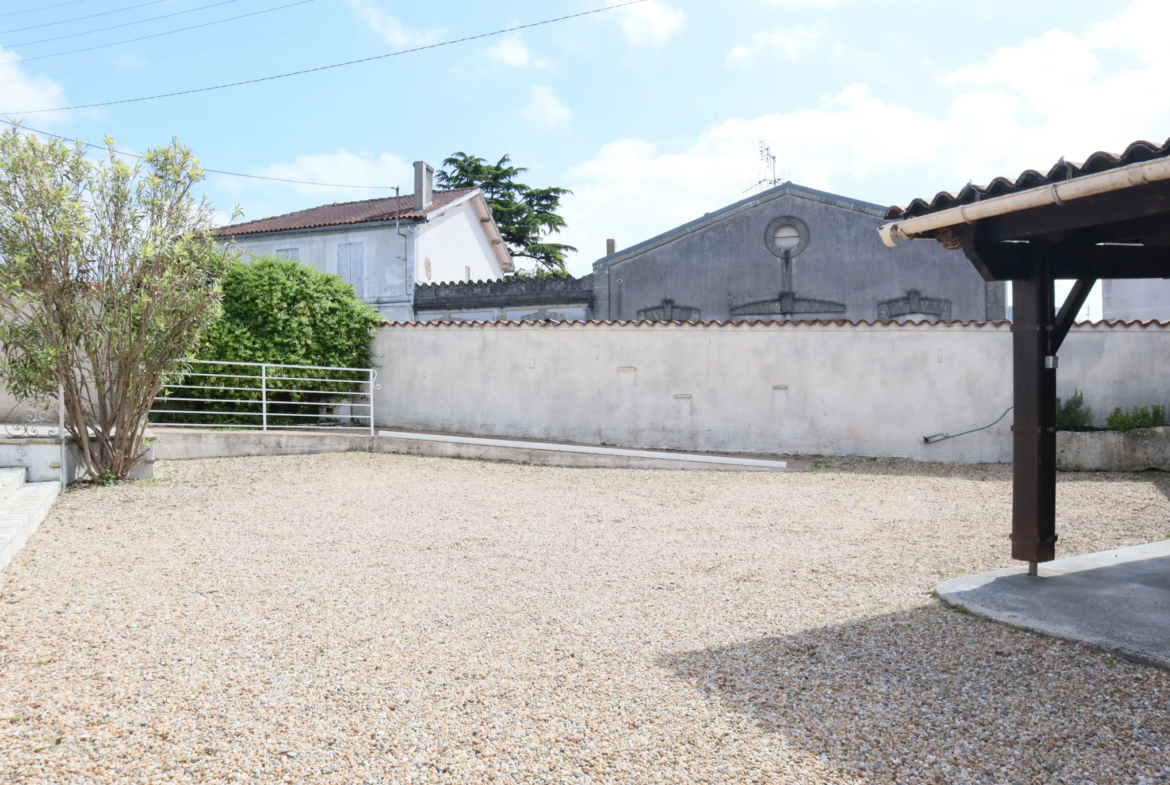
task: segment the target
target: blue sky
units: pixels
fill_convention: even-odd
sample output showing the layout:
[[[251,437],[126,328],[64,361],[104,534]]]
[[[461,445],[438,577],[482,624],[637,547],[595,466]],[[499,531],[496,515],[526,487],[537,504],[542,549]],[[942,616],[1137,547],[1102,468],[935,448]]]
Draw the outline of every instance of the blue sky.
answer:
[[[740,198],[760,176],[759,139],[769,142],[783,174],[796,182],[879,203],[896,203],[1029,167],[1046,168],[1062,155],[1077,161],[1097,149],[1118,150],[1137,137],[1162,141],[1170,134],[1169,51],[1170,3],[1055,0],[983,0],[977,3],[916,0],[647,0],[639,5],[516,33],[288,79],[141,103],[22,116],[28,125],[95,142],[110,133],[122,147],[139,150],[179,137],[209,168],[310,180],[411,188],[410,161],[437,162],[457,149],[491,158],[507,153],[528,169],[529,184],[570,186],[563,240],[581,248],[570,269],[581,274],[603,253],[607,236],[627,246]],[[148,0],[80,0],[48,10],[61,0],[5,0],[0,12],[0,113],[94,103],[201,87],[371,56],[615,4],[620,0],[316,0],[273,11],[297,0],[163,0],[123,11]],[[249,218],[386,193],[381,191],[290,186],[211,175],[205,192],[225,214],[238,202]],[[77,54],[43,57],[243,15],[254,16]]]

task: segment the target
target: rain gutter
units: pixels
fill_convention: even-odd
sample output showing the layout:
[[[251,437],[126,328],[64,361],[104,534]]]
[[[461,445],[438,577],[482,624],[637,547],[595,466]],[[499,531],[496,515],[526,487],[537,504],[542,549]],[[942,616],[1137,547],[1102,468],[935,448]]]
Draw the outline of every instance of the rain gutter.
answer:
[[[928,232],[965,223],[972,224],[983,219],[1050,205],[1063,205],[1069,201],[1170,179],[1170,158],[1159,158],[1014,193],[882,225],[878,231],[886,247],[895,247],[898,239],[914,239]]]

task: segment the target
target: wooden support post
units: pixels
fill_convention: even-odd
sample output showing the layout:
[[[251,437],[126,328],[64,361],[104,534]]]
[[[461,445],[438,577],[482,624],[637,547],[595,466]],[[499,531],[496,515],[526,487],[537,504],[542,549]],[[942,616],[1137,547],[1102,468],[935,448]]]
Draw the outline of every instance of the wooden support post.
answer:
[[[1014,460],[1012,557],[1033,564],[1053,560],[1055,556],[1056,436],[1056,367],[1053,342],[1054,312],[1054,283],[1051,271],[1051,247],[1034,242],[1027,278],[1013,280],[1013,307],[1014,417],[1013,434]]]

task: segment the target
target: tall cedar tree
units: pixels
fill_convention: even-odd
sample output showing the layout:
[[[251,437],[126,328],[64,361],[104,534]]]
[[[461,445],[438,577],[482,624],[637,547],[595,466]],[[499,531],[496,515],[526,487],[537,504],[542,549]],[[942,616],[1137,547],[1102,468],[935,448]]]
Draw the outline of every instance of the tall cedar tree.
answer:
[[[537,263],[536,276],[567,276],[565,253],[577,250],[572,246],[546,241],[549,235],[557,233],[567,224],[557,212],[562,197],[572,192],[567,189],[556,187],[539,189],[530,187],[515,180],[528,169],[511,165],[510,156],[505,155],[495,164],[489,164],[485,159],[458,152],[443,161],[443,167],[436,175],[437,184],[444,189],[475,187],[481,189],[512,256],[530,259]]]

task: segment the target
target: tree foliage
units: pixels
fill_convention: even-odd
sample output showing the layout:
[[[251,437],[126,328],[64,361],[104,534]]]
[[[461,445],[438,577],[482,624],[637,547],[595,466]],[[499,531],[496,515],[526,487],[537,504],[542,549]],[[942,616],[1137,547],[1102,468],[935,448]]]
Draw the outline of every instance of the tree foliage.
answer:
[[[223,282],[224,293],[222,315],[208,330],[200,349],[199,359],[343,367],[368,367],[370,360],[370,341],[381,318],[377,312],[355,295],[352,285],[335,275],[324,273],[300,262],[269,256],[251,262],[237,261],[228,271]]]
[[[257,369],[231,363],[265,363],[343,368],[369,368],[370,342],[382,317],[355,294],[351,283],[298,262],[269,256],[255,261],[236,261],[224,276],[222,316],[210,326],[199,348],[198,360],[214,361],[216,365],[201,365],[198,371],[214,375],[185,377],[182,397],[217,399],[185,404],[180,408],[202,413],[167,416],[160,421],[229,424],[257,426],[258,394]],[[269,425],[312,425],[311,418],[355,388],[341,381],[356,378],[352,373],[312,370],[281,369],[281,379],[268,383]],[[298,381],[295,376],[311,377],[312,381]],[[339,379],[337,384],[320,378]]]
[[[558,212],[561,198],[571,193],[568,189],[558,187],[532,188],[516,180],[528,169],[511,165],[510,156],[505,155],[495,164],[463,152],[458,152],[443,161],[443,166],[436,175],[438,186],[446,189],[475,187],[481,189],[512,256],[530,259],[537,263],[537,270],[560,276],[567,276],[565,253],[577,250],[571,246],[548,241],[549,236],[560,232],[567,224]]]
[[[17,129],[0,134],[0,377],[16,397],[40,401],[57,400],[62,387],[66,425],[92,481],[125,476],[145,452],[144,433],[151,404],[177,360],[188,356],[219,311],[220,281],[233,256],[214,239],[214,210],[192,192],[204,175],[191,151],[177,142],[145,152],[141,163],[129,164],[114,152],[113,140],[106,137],[107,155],[95,162],[86,158],[82,147],[53,140],[44,142]]]

